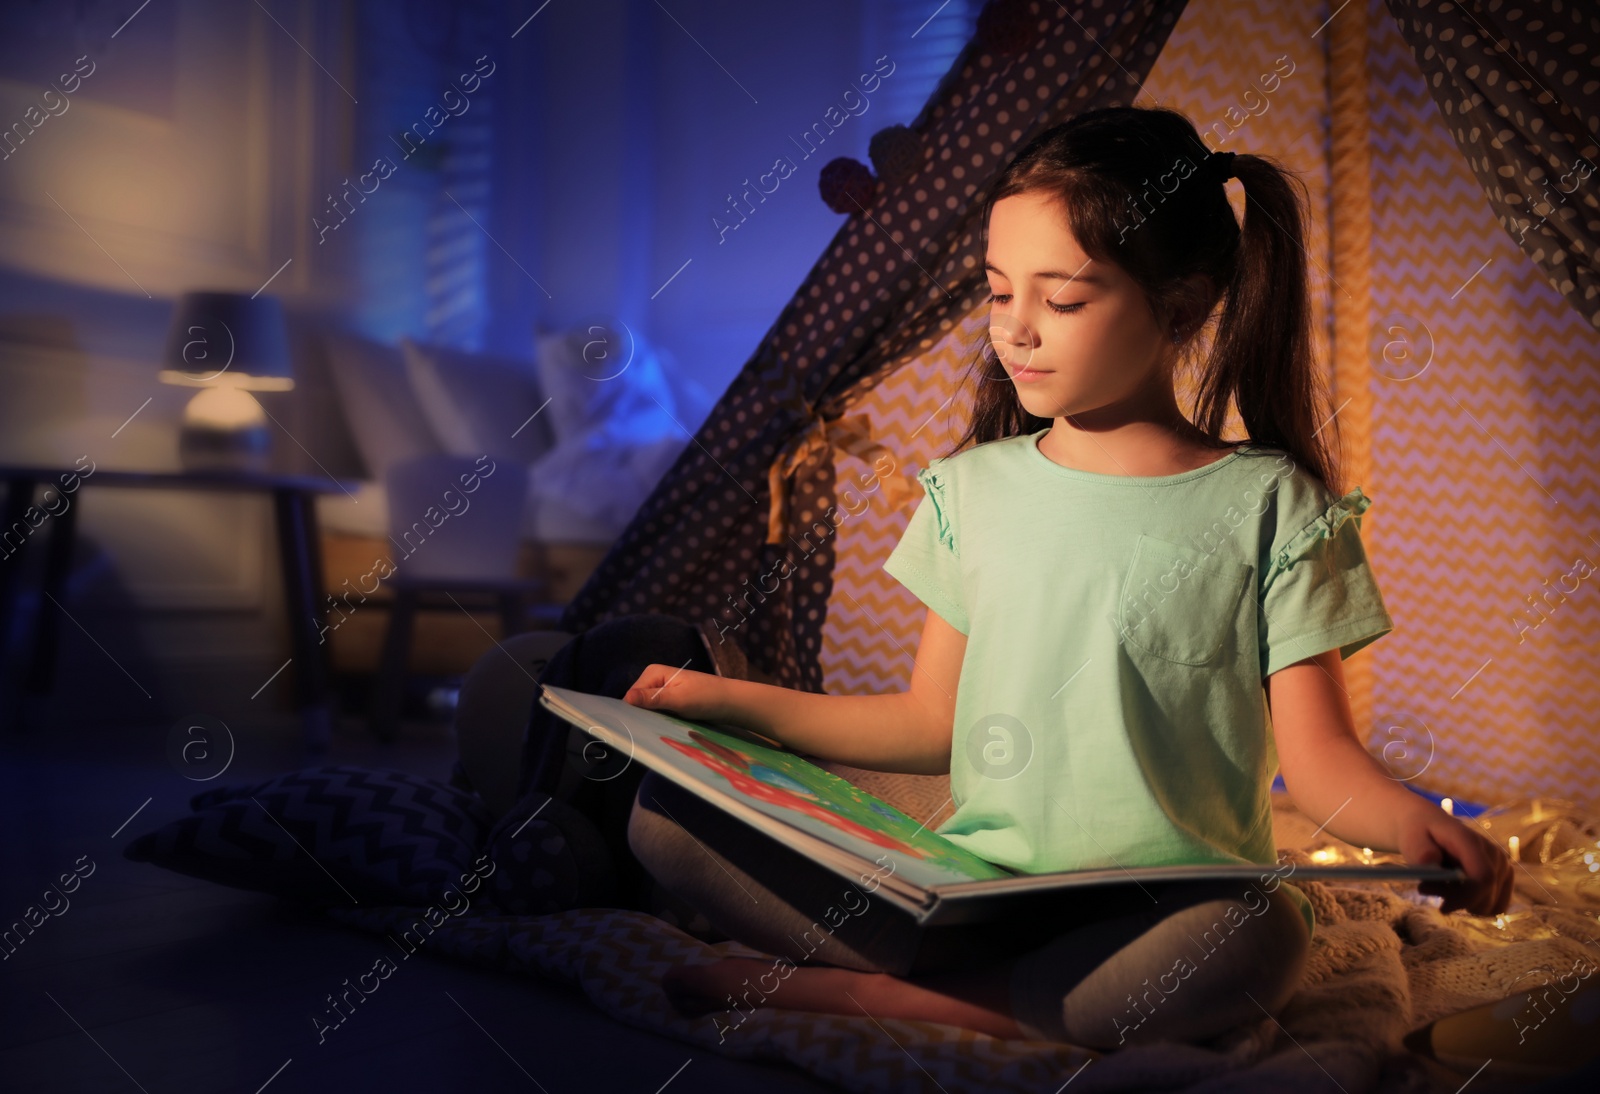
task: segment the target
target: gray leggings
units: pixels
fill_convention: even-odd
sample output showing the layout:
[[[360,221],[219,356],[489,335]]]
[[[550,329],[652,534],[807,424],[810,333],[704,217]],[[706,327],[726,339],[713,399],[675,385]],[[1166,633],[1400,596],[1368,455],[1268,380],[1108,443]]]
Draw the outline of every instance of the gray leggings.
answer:
[[[695,908],[730,938],[777,957],[905,977],[991,966],[1016,958],[1008,987],[1013,1016],[1031,1039],[1064,1042],[1100,1049],[1156,1040],[1203,1041],[1269,1013],[1275,1014],[1298,988],[1310,946],[1305,921],[1280,885],[1265,893],[1255,882],[1129,887],[1093,894],[1091,908],[1068,906],[1031,919],[941,927],[920,927],[904,911],[857,886],[650,771],[641,780],[628,823],[628,846],[658,883]]]

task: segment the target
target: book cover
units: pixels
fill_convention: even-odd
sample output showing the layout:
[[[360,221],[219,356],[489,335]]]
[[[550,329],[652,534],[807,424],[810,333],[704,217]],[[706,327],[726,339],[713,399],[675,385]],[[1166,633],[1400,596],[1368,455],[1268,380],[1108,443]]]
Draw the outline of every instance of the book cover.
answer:
[[[541,703],[626,754],[726,809],[732,801],[832,845],[860,860],[861,871],[892,860],[896,875],[919,888],[1016,876],[1011,872],[956,846],[885,802],[795,754],[665,712],[645,709],[619,699],[546,685]]]

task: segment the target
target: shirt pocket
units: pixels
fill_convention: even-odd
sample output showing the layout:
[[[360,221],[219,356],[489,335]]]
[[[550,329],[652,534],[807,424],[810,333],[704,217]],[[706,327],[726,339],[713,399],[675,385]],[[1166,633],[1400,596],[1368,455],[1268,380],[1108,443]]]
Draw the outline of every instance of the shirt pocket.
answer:
[[[1118,603],[1117,622],[1122,637],[1131,647],[1166,661],[1192,666],[1208,665],[1217,659],[1236,630],[1240,601],[1255,572],[1246,564],[1140,534],[1126,572]]]

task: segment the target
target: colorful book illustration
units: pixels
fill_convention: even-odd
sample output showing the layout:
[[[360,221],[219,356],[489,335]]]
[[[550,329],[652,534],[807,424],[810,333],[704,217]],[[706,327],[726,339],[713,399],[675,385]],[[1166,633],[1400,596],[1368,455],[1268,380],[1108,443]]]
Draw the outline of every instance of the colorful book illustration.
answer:
[[[1257,863],[1189,864],[1022,874],[972,854],[855,785],[741,727],[715,727],[608,697],[542,684],[540,703],[614,752],[606,769],[640,763],[846,879],[886,898],[924,924],[980,922],[1003,917],[1049,894],[1086,887],[1177,881],[1277,878],[1456,881],[1465,877],[1460,869],[1411,865],[1295,866],[1290,876],[1283,867]]]

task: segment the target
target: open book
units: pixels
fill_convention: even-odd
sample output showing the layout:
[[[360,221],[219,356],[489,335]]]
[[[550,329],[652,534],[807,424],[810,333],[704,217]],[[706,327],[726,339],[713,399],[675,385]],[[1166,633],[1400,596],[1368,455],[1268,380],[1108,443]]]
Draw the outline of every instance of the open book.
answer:
[[[1458,868],[1403,865],[1310,866],[1293,864],[1228,863],[1099,868],[1043,874],[1023,874],[985,860],[961,848],[882,801],[772,741],[739,727],[713,727],[609,697],[541,684],[541,704],[602,743],[613,755],[600,758],[591,746],[585,757],[603,764],[613,778],[626,763],[644,765],[857,886],[898,905],[924,926],[989,921],[1075,896],[1082,899],[1085,887],[1111,887],[1179,881],[1260,880],[1265,892],[1282,880],[1462,880],[1466,874]]]

